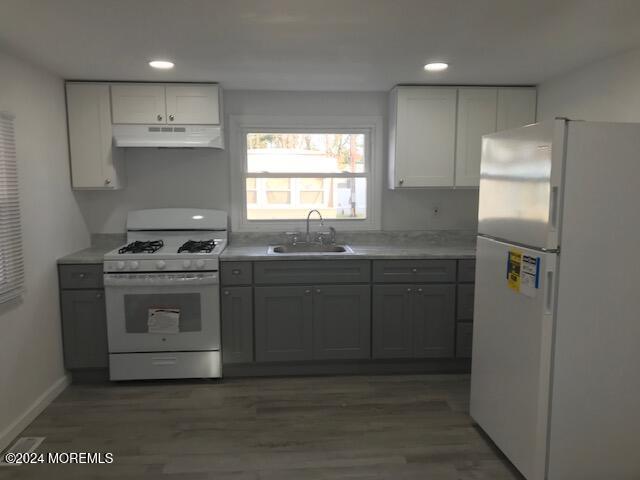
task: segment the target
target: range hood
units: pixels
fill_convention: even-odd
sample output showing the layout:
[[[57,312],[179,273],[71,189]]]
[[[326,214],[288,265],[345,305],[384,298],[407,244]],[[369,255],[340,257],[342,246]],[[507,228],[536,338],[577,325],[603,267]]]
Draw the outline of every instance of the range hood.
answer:
[[[114,145],[118,147],[153,147],[176,148],[224,148],[223,132],[221,126],[209,125],[138,125],[121,124],[112,126]]]

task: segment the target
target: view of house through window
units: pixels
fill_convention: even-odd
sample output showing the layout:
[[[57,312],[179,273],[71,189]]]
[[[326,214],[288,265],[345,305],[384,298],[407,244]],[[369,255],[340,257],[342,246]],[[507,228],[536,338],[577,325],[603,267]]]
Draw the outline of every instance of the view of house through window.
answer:
[[[288,220],[305,219],[310,209],[318,209],[326,219],[365,219],[367,215],[367,180],[369,169],[365,145],[366,137],[365,133],[247,133],[246,140],[247,161],[245,174],[246,200],[246,220]]]

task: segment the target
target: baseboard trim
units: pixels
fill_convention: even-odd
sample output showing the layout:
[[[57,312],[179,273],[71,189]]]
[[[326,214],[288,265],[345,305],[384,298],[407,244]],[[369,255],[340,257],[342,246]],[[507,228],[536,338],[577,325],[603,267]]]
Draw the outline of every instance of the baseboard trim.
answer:
[[[44,392],[10,425],[0,432],[0,452],[7,448],[16,437],[44,410],[71,382],[70,376],[67,373],[57,380]]]

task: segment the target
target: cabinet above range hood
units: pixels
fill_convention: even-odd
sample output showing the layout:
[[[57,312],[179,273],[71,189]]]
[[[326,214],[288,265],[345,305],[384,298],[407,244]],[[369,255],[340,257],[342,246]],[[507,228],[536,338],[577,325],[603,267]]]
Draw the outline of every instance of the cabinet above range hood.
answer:
[[[170,125],[165,126],[155,125],[112,125],[114,143],[115,147],[152,147],[175,148],[224,148],[223,134],[221,126],[215,125]]]

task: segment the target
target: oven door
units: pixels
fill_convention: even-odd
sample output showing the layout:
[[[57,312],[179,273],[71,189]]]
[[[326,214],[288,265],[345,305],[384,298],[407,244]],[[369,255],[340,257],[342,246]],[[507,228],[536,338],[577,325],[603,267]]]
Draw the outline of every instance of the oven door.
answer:
[[[149,274],[104,274],[109,352],[199,351],[220,350],[220,326],[218,272],[203,272],[198,274],[185,273]]]

